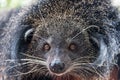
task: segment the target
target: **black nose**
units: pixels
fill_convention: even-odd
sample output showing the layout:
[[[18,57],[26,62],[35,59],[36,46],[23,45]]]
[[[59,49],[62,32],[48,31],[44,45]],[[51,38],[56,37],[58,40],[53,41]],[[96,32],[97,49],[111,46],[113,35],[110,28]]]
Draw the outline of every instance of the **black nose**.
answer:
[[[62,73],[64,71],[65,65],[66,64],[60,62],[58,63],[50,63],[50,65],[49,66],[51,71],[55,73]]]

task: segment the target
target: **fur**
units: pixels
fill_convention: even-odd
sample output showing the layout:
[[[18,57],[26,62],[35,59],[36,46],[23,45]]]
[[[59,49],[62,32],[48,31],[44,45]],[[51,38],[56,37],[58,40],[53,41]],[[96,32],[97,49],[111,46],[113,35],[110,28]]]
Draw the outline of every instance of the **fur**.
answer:
[[[119,13],[117,8],[112,6],[112,4],[110,0],[37,0],[35,3],[26,8],[22,8],[18,11],[8,13],[8,15],[5,20],[5,22],[2,18],[0,24],[2,26],[0,30],[1,33],[0,38],[1,38],[0,43],[0,47],[2,63],[2,66],[4,66],[3,75],[6,75],[4,80],[37,80],[35,79],[42,80],[91,80],[99,79],[102,80],[110,80],[113,78],[116,80],[118,79],[114,78],[115,77],[110,78],[110,76],[114,71],[114,67],[117,71],[116,66],[118,66],[120,60],[118,58],[119,53],[120,49],[120,24]],[[75,64],[78,66],[72,65],[76,67],[77,67],[78,72],[77,70],[74,74],[71,70],[62,74],[64,76],[61,76],[54,74],[49,70],[48,65],[53,60],[61,58],[66,64],[66,68],[69,69],[74,69],[75,68],[71,68],[71,62],[75,63],[73,60],[76,58],[80,59],[80,58],[85,56],[86,57],[86,55],[87,55],[92,58],[92,61],[90,58],[86,58],[80,61],[88,61],[88,63],[92,63],[92,67],[87,65],[82,65],[85,67],[89,68],[86,70],[80,68],[82,63]],[[61,43],[62,41],[65,42],[64,40],[71,40],[69,41],[75,40],[78,44],[82,44],[82,47],[79,47],[78,52],[71,52],[62,47],[61,51],[61,47],[52,51],[46,53],[41,50],[40,49],[43,43],[42,39],[51,44],[62,46],[67,43]],[[26,43],[24,39],[25,32],[33,27],[34,30],[32,38],[30,42]],[[89,40],[93,37],[95,37],[98,41],[94,44]],[[37,64],[32,64],[30,65],[26,59],[34,61]],[[62,53],[61,55],[57,55],[53,52],[59,52],[59,49]],[[70,53],[69,55],[63,54],[65,53]],[[93,56],[98,58],[93,59],[92,57]],[[87,48],[84,52],[80,52],[85,49]],[[73,55],[72,53],[77,53]],[[38,71],[35,71],[34,73],[34,69]],[[95,68],[96,69],[91,69],[91,68]],[[63,56],[65,56],[65,60],[64,58]],[[95,45],[98,44],[98,46]],[[82,74],[79,73],[81,72]]]

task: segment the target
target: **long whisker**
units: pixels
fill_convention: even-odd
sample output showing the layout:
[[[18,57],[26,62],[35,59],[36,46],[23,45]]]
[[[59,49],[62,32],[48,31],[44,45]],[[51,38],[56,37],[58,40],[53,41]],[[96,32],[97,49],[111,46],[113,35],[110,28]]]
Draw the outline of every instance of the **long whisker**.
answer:
[[[21,66],[28,64],[35,64],[46,65],[46,62],[44,61],[32,59],[19,59],[22,61],[29,61],[27,62],[21,63],[17,63],[17,64],[7,69],[7,71],[8,71],[16,67]]]
[[[27,62],[23,63],[20,63],[13,66],[10,66],[6,68],[6,71],[8,71],[19,66],[23,66],[27,64],[32,64],[30,63],[34,64],[31,62]]]
[[[20,53],[21,54],[30,58],[32,58],[40,60],[45,60],[45,59],[34,56],[28,54]]]
[[[30,71],[24,73],[17,70],[15,71],[19,73],[15,75],[10,75],[13,76],[17,76],[24,75],[36,72],[40,70],[40,71],[44,71],[45,70],[41,68],[43,68],[42,66],[40,69],[36,69],[37,66],[33,67]]]
[[[39,35],[35,33],[34,36],[34,37],[39,38],[45,41],[46,41],[46,39]]]
[[[94,25],[90,25],[90,26],[84,29],[75,35],[71,40],[72,40],[78,36],[85,31],[90,28],[100,28],[98,26]]]
[[[90,65],[95,72],[97,74],[101,77],[103,77],[102,73],[99,69],[99,72],[94,66],[90,64]]]
[[[18,72],[18,74],[26,74],[30,73],[35,69],[37,68],[37,65],[35,66],[29,71],[25,73],[21,72],[17,70],[15,71]]]
[[[103,77],[102,72],[98,71],[92,64],[92,63],[79,63],[75,62],[73,65],[73,69],[75,70],[79,70],[77,69],[81,70],[80,69],[89,74],[91,73],[87,71],[89,71],[93,72],[97,74],[101,77],[104,78],[104,75]],[[87,64],[90,66],[88,66],[85,64]],[[82,65],[86,65],[85,67]]]
[[[74,75],[76,75],[80,77],[82,77],[80,76],[84,77],[84,80],[86,78],[85,74],[84,74],[82,69],[79,69],[79,73],[78,74],[78,70],[74,69],[72,71]],[[77,72],[77,73],[76,74],[76,72]]]
[[[30,62],[31,60],[31,63],[36,62],[40,64],[41,63],[46,65],[46,62],[43,60],[30,59],[19,59],[20,62],[21,61],[29,61]],[[16,60],[12,59],[14,60],[8,59],[3,62],[7,62],[14,63],[18,61],[18,60]]]
[[[95,59],[97,57],[91,56],[87,56],[83,57],[77,58],[73,61],[75,62],[85,59]]]
[[[29,61],[34,63],[37,64],[42,64],[46,65],[46,62],[41,60],[33,59],[19,59],[22,61]],[[35,63],[35,62],[36,62],[37,63]]]

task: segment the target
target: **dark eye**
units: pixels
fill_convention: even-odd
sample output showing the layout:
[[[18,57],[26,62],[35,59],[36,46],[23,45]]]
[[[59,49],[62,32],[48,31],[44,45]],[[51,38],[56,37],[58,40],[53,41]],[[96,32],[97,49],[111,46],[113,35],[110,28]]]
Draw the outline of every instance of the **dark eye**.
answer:
[[[27,30],[24,35],[24,38],[25,42],[29,43],[31,40],[33,35],[34,29],[33,28],[28,30]]]
[[[51,46],[47,43],[46,42],[43,46],[43,50],[45,51],[49,51],[51,48]]]
[[[71,43],[68,48],[70,49],[68,50],[75,51],[77,49],[77,45],[75,43]]]

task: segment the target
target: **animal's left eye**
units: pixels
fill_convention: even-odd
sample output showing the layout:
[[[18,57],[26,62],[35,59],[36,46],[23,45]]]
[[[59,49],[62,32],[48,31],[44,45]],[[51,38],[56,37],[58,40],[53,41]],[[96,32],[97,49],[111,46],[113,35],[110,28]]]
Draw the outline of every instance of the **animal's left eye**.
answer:
[[[68,48],[69,50],[74,51],[77,49],[77,45],[75,43],[71,43]]]

